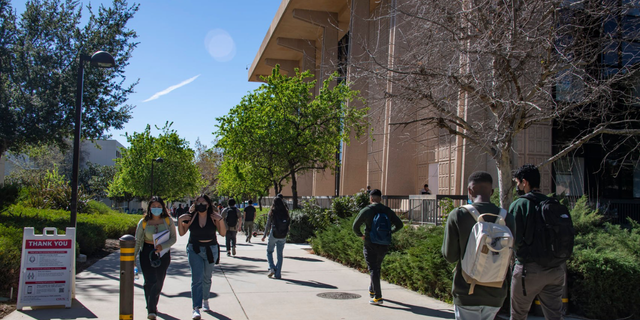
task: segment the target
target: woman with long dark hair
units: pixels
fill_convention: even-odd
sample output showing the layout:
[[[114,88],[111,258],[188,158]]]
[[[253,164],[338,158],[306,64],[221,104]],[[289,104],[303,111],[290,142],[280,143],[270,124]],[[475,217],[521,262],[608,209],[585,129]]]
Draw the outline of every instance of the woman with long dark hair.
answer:
[[[208,300],[210,296],[211,281],[214,264],[218,261],[220,252],[217,240],[216,231],[222,236],[226,236],[226,228],[223,220],[217,209],[213,205],[209,197],[203,194],[198,197],[189,209],[189,213],[183,215],[178,218],[179,224],[178,229],[180,236],[184,236],[188,230],[190,233],[187,248],[187,254],[189,263],[191,270],[191,292],[193,312],[192,319],[201,319],[200,308],[206,311],[210,310]]]
[[[282,198],[276,196],[268,214],[268,218],[265,227],[265,233],[262,239],[263,243],[268,236],[267,253],[267,258],[269,266],[268,278],[274,277],[277,279],[281,279],[281,274],[283,262],[283,252],[286,241],[286,238],[289,230],[290,218],[288,209]],[[274,264],[273,256],[274,248],[277,248],[277,263]]]
[[[162,251],[171,247],[177,240],[174,221],[171,218],[163,200],[159,196],[154,196],[149,201],[145,215],[139,222],[136,229],[136,243],[134,251],[134,257],[140,253],[140,265],[144,280],[144,290],[148,313],[148,319],[156,319],[157,315],[157,306],[159,298],[171,259],[169,250],[161,256]],[[161,243],[154,243],[154,235],[159,234],[166,230],[170,233],[167,240]]]

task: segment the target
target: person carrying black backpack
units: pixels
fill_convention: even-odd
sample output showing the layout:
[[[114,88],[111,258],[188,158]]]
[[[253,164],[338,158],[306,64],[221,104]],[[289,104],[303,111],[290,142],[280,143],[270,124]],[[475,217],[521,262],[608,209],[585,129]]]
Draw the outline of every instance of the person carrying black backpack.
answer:
[[[262,238],[263,243],[268,236],[267,253],[267,258],[269,266],[269,270],[268,277],[271,278],[275,276],[276,279],[281,279],[281,275],[283,262],[283,252],[290,224],[290,216],[286,205],[281,197],[276,197],[270,209],[265,227],[265,232]],[[273,255],[274,250],[277,246],[277,263],[274,264]]]
[[[565,261],[571,256],[574,242],[574,231],[569,211],[555,199],[546,196],[540,192],[540,173],[534,165],[527,164],[514,171],[513,175],[518,193],[521,196],[510,205],[509,212],[514,218],[516,226],[514,235],[516,263],[513,271],[511,289],[511,320],[525,320],[535,296],[539,296],[545,319],[562,319],[562,301],[563,287],[565,280]]]
[[[354,222],[352,227],[355,234],[364,240],[364,245],[363,252],[370,274],[369,294],[371,299],[369,303],[373,305],[382,305],[383,302],[380,283],[381,265],[383,261],[391,243],[391,233],[399,231],[403,228],[402,220],[397,216],[393,210],[381,203],[382,197],[381,191],[377,189],[373,189],[369,194],[371,204],[360,211]],[[365,231],[364,236],[361,230],[363,223],[365,226]]]
[[[228,207],[223,210],[221,214],[225,222],[226,227],[227,231],[226,236],[226,248],[227,256],[236,255],[236,238],[238,230],[242,230],[241,229],[243,219],[243,215],[241,211],[235,206],[237,202],[233,199],[228,200]]]

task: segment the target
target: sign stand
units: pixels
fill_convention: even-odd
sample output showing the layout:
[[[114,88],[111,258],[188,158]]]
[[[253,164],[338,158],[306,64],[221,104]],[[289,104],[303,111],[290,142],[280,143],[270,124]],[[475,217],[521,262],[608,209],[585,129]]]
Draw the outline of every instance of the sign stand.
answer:
[[[18,297],[16,309],[20,310],[26,306],[56,306],[63,305],[70,309],[75,290],[75,255],[76,251],[75,238],[75,228],[67,228],[65,235],[58,235],[56,228],[44,227],[42,235],[36,235],[32,227],[24,228]]]

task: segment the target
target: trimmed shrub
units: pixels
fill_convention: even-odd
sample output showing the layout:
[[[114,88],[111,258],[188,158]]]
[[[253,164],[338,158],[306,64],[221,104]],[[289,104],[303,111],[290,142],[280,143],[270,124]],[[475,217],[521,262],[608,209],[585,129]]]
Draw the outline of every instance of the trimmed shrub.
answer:
[[[111,208],[105,204],[103,202],[94,200],[89,200],[86,206],[86,213],[91,214],[107,214],[111,212]]]
[[[395,248],[400,250],[391,252],[384,261],[382,270],[383,278],[390,282],[450,303],[452,302],[451,290],[452,284],[452,272],[454,265],[449,263],[444,259],[440,250],[444,236],[444,228],[432,226],[433,227],[406,228],[398,233],[395,243]]]
[[[22,236],[22,230],[15,227],[8,227],[0,224],[0,291],[8,290],[11,286],[15,287],[19,280],[21,258]]]
[[[18,185],[12,184],[6,184],[0,187],[0,210],[5,208],[12,204],[14,204],[17,200],[19,195],[20,189]]]
[[[309,215],[302,210],[290,210],[291,221],[290,230],[287,238],[287,242],[294,243],[304,243],[308,241],[314,234],[314,227],[311,222]]]
[[[445,230],[441,227],[422,227],[416,228],[406,227],[393,235],[394,240],[389,253],[382,264],[382,278],[388,281],[445,301],[451,301],[451,281],[453,265],[445,261],[440,252]],[[367,272],[367,267],[363,252],[363,241],[354,234],[352,227],[355,216],[347,219],[341,219],[338,224],[333,225],[324,230],[317,232],[316,237],[311,240],[311,244],[315,253],[324,256],[348,266]]]

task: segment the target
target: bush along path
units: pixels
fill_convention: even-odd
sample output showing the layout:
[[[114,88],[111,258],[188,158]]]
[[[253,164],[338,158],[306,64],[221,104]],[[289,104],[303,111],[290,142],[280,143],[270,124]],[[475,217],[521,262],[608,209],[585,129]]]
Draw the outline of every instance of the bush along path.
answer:
[[[640,314],[640,253],[640,224],[631,220],[623,226],[607,223],[604,216],[589,205],[587,198],[583,196],[571,212],[577,234],[573,257],[567,262],[570,308],[571,313],[594,319],[610,319],[637,318]],[[440,250],[444,234],[443,226],[426,226],[416,227],[406,226],[403,230],[394,234],[394,241],[389,253],[382,266],[382,277],[390,282],[450,303],[452,302],[451,291],[452,270],[454,265],[447,263],[442,256]],[[317,230],[311,240],[311,245],[315,253],[359,270],[366,272],[366,265],[362,251],[362,240],[354,235],[351,229],[354,217],[338,220],[322,229]],[[504,304],[508,311],[508,300]]]

